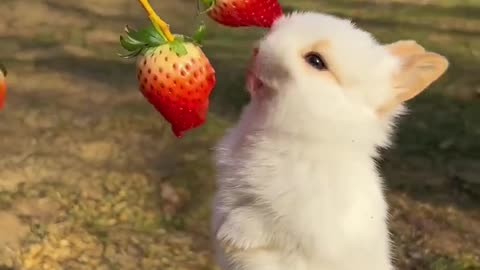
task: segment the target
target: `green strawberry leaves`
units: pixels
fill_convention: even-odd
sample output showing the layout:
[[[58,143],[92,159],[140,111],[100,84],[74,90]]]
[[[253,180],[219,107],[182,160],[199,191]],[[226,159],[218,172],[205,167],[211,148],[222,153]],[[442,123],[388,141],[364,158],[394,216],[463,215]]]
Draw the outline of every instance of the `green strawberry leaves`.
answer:
[[[178,56],[182,56],[187,54],[188,53],[184,45],[183,46],[183,41],[181,41],[177,39],[173,40],[175,41],[169,43],[170,47]]]
[[[197,5],[198,13],[200,14],[204,14],[208,12],[215,7],[216,1],[214,0],[197,0]],[[202,7],[204,8],[202,11]]]
[[[166,41],[165,37],[158,32],[155,27],[151,25],[136,31],[127,25],[126,28],[127,33],[133,38],[137,40],[145,41],[152,45],[154,45],[158,43],[162,43],[166,42]]]
[[[127,25],[125,28],[126,36],[120,36],[120,43],[123,48],[128,51],[126,54],[119,54],[120,57],[127,58],[133,58],[143,53],[148,49],[157,47],[168,43],[170,47],[178,56],[186,55],[188,52],[184,45],[185,42],[192,42],[199,46],[205,37],[206,27],[202,22],[192,37],[180,35],[174,35],[174,41],[168,41],[165,37],[163,33],[161,33],[152,25],[137,30],[132,28]],[[210,0],[213,4],[213,0]]]
[[[140,47],[144,45],[144,44],[135,40],[134,40],[127,36],[126,38],[122,36],[120,38],[120,42],[123,48],[127,50],[128,51],[134,51],[138,49]]]
[[[150,26],[137,30],[132,28],[127,25],[125,28],[126,36],[120,36],[120,42],[122,47],[130,53],[125,55],[121,55],[122,57],[129,58],[135,57],[140,54],[143,50],[147,48],[156,47],[167,43],[166,39],[152,26]]]

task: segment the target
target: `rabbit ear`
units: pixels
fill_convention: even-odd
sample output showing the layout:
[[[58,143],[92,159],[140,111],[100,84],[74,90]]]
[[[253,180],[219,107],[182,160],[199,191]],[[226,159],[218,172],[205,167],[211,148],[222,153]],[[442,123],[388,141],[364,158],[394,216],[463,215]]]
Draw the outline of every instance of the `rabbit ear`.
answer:
[[[393,55],[401,59],[401,65],[393,77],[393,83],[395,94],[394,99],[389,102],[380,108],[381,113],[390,111],[400,104],[413,98],[422,92],[442,75],[447,70],[449,63],[447,59],[443,56],[435,53],[426,51],[425,49],[414,41],[399,41],[385,46],[388,51]]]
[[[399,57],[412,56],[410,55],[425,53],[426,50],[420,45],[415,41],[411,40],[402,40],[386,45],[385,44],[385,48],[392,54],[398,57]]]

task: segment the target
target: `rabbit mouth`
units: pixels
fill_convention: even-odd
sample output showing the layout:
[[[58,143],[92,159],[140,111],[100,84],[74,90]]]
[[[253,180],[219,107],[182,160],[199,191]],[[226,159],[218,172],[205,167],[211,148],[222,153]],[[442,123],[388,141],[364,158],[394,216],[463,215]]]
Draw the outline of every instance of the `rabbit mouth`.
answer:
[[[264,86],[264,84],[262,80],[256,75],[255,70],[256,63],[258,52],[259,51],[257,47],[255,48],[254,48],[252,57],[251,57],[249,66],[247,71],[246,82],[247,90],[251,93],[249,94],[253,95],[258,92],[258,90]]]
[[[257,48],[254,48],[252,56],[249,63],[246,76],[246,87],[250,94],[254,97],[268,96],[268,95],[273,89],[272,80],[267,76],[265,76],[264,71],[260,66],[258,62],[258,52],[259,52]]]
[[[250,71],[249,70],[247,77],[247,88],[251,94],[259,93],[258,92],[259,90],[264,87],[265,84],[264,83],[254,72]]]

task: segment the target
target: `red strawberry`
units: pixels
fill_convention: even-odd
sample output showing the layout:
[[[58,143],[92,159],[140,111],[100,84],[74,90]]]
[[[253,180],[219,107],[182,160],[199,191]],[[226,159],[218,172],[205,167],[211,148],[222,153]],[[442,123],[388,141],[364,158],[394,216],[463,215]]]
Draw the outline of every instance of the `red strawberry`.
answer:
[[[134,57],[139,56],[137,62],[137,76],[141,91],[145,97],[163,116],[171,125],[172,130],[177,137],[182,137],[185,131],[198,127],[204,123],[209,108],[209,96],[216,82],[215,72],[206,56],[197,44],[203,35],[204,27],[200,28],[194,39],[177,35],[172,35],[162,21],[152,20],[154,26],[142,29],[138,31],[126,27],[127,37],[121,37],[122,46],[131,53],[125,57]],[[151,19],[155,15],[149,14]],[[142,3],[149,4],[146,0]],[[146,11],[150,10],[147,5]]]
[[[7,89],[5,79],[7,72],[5,68],[1,63],[0,65],[0,110],[3,108],[6,96],[6,91]]]
[[[278,0],[201,0],[203,4],[207,7],[208,15],[214,20],[221,24],[232,27],[251,26],[270,28],[275,20],[284,13]]]
[[[172,125],[172,129],[176,136],[180,137],[184,131],[194,128],[204,123],[209,104],[208,98],[215,83],[215,73],[207,58],[203,53],[199,47],[192,43],[184,43],[187,54],[181,56],[174,51],[169,44],[164,44],[146,51],[142,57],[139,57],[137,67],[137,77],[140,83],[140,88],[143,94],[149,101]]]

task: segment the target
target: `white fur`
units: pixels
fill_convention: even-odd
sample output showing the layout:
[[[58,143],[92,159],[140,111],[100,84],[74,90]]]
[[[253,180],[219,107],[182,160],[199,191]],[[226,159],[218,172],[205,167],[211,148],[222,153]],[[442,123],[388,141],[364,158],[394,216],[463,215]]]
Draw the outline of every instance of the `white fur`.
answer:
[[[264,39],[259,42],[259,54],[251,70],[264,82],[263,88],[253,90],[268,93],[253,98],[245,109],[237,126],[230,130],[217,147],[217,191],[215,197],[212,229],[216,243],[218,264],[225,270],[392,270],[389,235],[387,225],[388,210],[383,193],[382,180],[377,171],[375,160],[378,148],[389,146],[393,120],[404,110],[401,106],[390,115],[380,117],[375,110],[393,97],[392,77],[400,62],[369,34],[354,27],[349,21],[318,13],[295,13],[279,19]],[[325,58],[328,66],[338,79],[338,84],[313,72],[307,72],[304,60],[299,51],[321,40],[327,40],[331,46]],[[223,254],[222,243],[228,243],[237,249],[234,253]]]

